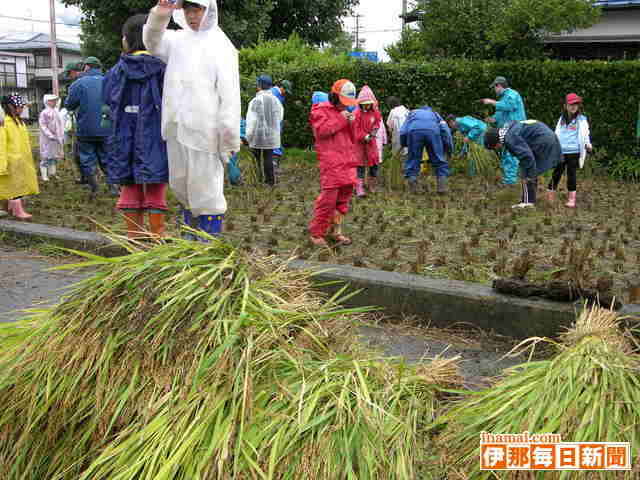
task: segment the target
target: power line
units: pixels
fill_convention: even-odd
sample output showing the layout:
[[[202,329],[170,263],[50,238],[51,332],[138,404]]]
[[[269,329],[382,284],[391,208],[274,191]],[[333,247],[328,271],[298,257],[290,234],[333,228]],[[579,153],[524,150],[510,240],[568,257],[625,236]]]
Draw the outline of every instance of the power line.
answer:
[[[26,17],[19,17],[4,15],[0,15],[0,18],[4,18],[8,19],[25,21],[30,22],[47,23],[48,25],[51,21],[46,20],[30,18]],[[69,24],[62,22],[55,22],[56,25],[62,25],[70,27],[81,27],[81,25],[79,24]]]
[[[397,32],[401,32],[402,30],[401,28],[397,28],[396,29],[392,29],[372,30],[361,30],[360,33],[365,33],[363,34],[370,33],[378,33]]]

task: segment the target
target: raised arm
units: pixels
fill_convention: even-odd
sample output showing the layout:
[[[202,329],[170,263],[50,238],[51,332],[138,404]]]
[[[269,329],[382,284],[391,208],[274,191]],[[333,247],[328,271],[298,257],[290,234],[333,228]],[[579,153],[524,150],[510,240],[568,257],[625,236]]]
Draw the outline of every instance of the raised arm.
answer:
[[[151,10],[146,23],[143,28],[143,42],[151,54],[161,59],[166,63],[168,61],[171,49],[171,41],[176,32],[172,31],[167,31],[167,27],[170,21],[174,6],[166,0],[160,0],[156,6]]]

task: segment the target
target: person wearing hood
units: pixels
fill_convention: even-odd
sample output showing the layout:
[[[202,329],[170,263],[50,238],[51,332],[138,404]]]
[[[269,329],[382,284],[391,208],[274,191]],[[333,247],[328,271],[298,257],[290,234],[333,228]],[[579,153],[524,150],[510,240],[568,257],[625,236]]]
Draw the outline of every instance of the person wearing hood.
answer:
[[[46,182],[51,178],[55,177],[57,172],[57,162],[64,157],[64,122],[58,111],[57,107],[59,96],[51,94],[46,94],[43,101],[45,108],[40,114],[39,119],[40,170],[42,181]]]
[[[24,210],[22,200],[24,196],[39,194],[37,175],[33,160],[29,132],[21,116],[22,110],[26,104],[25,100],[18,94],[1,97],[0,104],[4,114],[4,126],[0,127],[0,200],[8,200],[8,210],[10,214],[21,220],[26,220],[33,217]]]
[[[256,160],[260,179],[269,186],[274,186],[276,181],[274,170],[273,151],[281,146],[281,124],[283,117],[283,107],[279,100],[271,93],[272,83],[271,77],[267,75],[260,75],[257,80],[257,95],[250,102],[247,109],[246,128],[246,138]]]
[[[402,151],[402,156],[406,158],[407,153],[407,149],[401,145],[400,138],[400,131],[409,113],[409,111],[401,102],[399,98],[395,97],[389,97],[387,101],[391,109],[386,123],[391,137],[391,144],[392,152],[395,154]]]
[[[169,172],[166,144],[162,138],[161,131],[162,100],[165,70],[165,64],[159,59],[150,55],[145,49],[142,39],[142,30],[147,19],[147,15],[139,14],[128,18],[122,29],[123,54],[116,65],[106,74],[104,85],[104,102],[108,109],[107,113],[112,129],[107,166],[109,183],[121,185],[117,207],[124,215],[128,238],[135,239],[145,231],[145,213],[148,213],[149,229],[154,236],[161,237],[165,234],[165,217],[167,210],[166,194]]]
[[[218,12],[215,0],[195,0],[176,3],[169,0],[160,0],[151,11],[143,32],[144,43],[152,55],[157,56],[167,64],[164,85],[162,121],[162,135],[167,143],[170,185],[178,200],[183,206],[183,222],[189,226],[197,216],[197,228],[212,235],[220,235],[227,204],[224,194],[224,166],[229,156],[240,150],[240,131],[241,109],[238,52],[218,24]],[[172,16],[182,30],[170,31],[167,27]]]
[[[509,83],[506,78],[502,76],[497,76],[489,87],[494,89],[498,100],[485,98],[480,101],[484,104],[494,106],[496,110],[494,117],[486,119],[499,129],[504,127],[507,123],[515,121],[523,121],[527,119],[524,103],[520,94],[515,90],[509,87]],[[518,180],[518,160],[505,149],[501,153],[501,165],[503,172],[503,185],[515,185]]]
[[[309,225],[309,229],[312,243],[319,246],[327,246],[327,239],[342,245],[350,245],[352,240],[342,234],[341,227],[344,217],[349,209],[349,203],[353,194],[353,188],[357,180],[356,169],[361,164],[358,160],[354,143],[354,114],[349,111],[348,106],[357,106],[356,89],[353,83],[346,79],[340,79],[334,83],[328,101],[313,105],[309,118],[315,140],[315,148],[319,165],[321,191],[315,202],[313,217]]]
[[[64,103],[66,109],[76,111],[77,127],[77,134],[82,177],[87,180],[91,190],[90,200],[96,198],[98,190],[98,185],[96,176],[98,165],[105,171],[106,149],[106,139],[109,135],[110,131],[102,126],[103,92],[103,86],[104,76],[101,69],[101,63],[96,57],[89,57],[84,61],[85,67],[84,74],[77,79],[70,87],[69,94]]]
[[[367,187],[372,193],[375,189],[376,182],[380,160],[380,153],[377,139],[382,125],[382,117],[379,111],[377,100],[372,90],[366,84],[361,90],[358,96],[359,107],[355,112],[355,116],[353,124],[354,129],[356,154],[358,159],[359,165],[357,171],[356,196],[361,197],[366,195],[364,181],[366,171],[364,170],[368,167]]]
[[[562,149],[558,138],[553,130],[543,123],[536,120],[526,120],[528,121],[510,122],[500,129],[489,128],[485,134],[485,147],[498,151],[504,147],[508,152],[516,157],[519,162],[522,179],[522,199],[520,203],[512,206],[512,208],[520,208],[535,207],[538,176],[562,163]]]
[[[404,171],[408,184],[409,192],[417,193],[417,183],[421,168],[423,152],[426,147],[429,157],[429,161],[436,173],[437,181],[437,193],[442,195],[447,193],[447,180],[449,173],[449,168],[446,154],[453,151],[453,141],[450,129],[439,113],[427,105],[410,112],[400,131],[401,145],[408,147],[409,154],[406,162]]]

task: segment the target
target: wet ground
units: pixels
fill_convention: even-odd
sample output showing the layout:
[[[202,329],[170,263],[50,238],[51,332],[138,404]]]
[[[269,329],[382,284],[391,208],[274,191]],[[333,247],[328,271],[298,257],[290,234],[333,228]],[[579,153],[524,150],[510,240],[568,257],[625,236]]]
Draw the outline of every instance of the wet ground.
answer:
[[[360,331],[362,340],[369,346],[388,356],[403,357],[410,362],[417,362],[424,358],[439,356],[447,358],[461,356],[461,372],[468,388],[478,388],[486,383],[486,378],[498,375],[503,369],[522,362],[522,358],[504,358],[504,355],[514,343],[509,339],[493,337],[478,331],[444,331],[415,326],[424,323],[424,319],[413,318],[410,322],[399,320],[395,323],[381,322],[377,325],[363,326]],[[85,278],[88,273],[68,271],[52,271],[51,268],[61,264],[60,260],[28,251],[15,249],[5,246],[0,246],[0,322],[15,321],[25,314],[20,311],[32,307],[51,305],[57,303],[70,285]]]
[[[58,302],[65,289],[70,285],[84,278],[88,274],[66,271],[50,271],[51,268],[62,263],[47,256],[41,256],[34,252],[18,250],[0,245],[0,322],[4,322],[17,320],[25,314],[21,310],[32,307],[51,305]]]

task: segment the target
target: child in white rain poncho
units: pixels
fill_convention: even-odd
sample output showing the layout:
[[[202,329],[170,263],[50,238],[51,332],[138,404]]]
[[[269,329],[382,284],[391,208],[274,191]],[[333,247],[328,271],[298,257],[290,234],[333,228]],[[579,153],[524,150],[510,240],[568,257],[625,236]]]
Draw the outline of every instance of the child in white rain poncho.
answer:
[[[45,109],[40,113],[39,120],[39,125],[40,133],[39,137],[40,155],[40,169],[42,180],[45,182],[57,175],[57,162],[64,157],[64,123],[57,109],[57,105],[59,97],[52,94],[46,94],[44,98]]]
[[[284,112],[281,102],[271,93],[272,79],[267,75],[261,75],[257,80],[258,94],[250,102],[247,110],[246,137],[256,159],[258,170],[263,173],[259,176],[267,184],[273,186],[275,182],[273,151],[281,147],[281,134],[280,130]]]
[[[161,0],[151,11],[143,33],[144,42],[151,54],[167,62],[163,94],[162,135],[167,142],[170,186],[183,206],[185,224],[191,225],[193,216],[198,217],[198,228],[212,234],[220,234],[227,205],[223,192],[224,180],[224,164],[229,156],[240,149],[240,124],[241,112],[238,52],[218,25],[218,14],[215,0],[196,0],[174,3],[168,0]],[[172,14],[174,21],[184,29],[176,32],[166,30]]]

